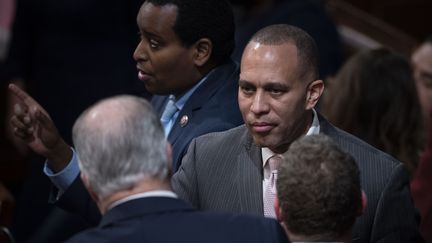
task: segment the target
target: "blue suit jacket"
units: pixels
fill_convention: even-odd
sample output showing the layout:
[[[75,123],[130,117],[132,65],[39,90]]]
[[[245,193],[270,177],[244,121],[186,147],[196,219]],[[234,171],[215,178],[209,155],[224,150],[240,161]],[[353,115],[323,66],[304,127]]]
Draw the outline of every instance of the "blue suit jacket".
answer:
[[[178,199],[162,197],[150,197],[130,201],[117,206],[110,210],[102,219],[98,227],[83,232],[70,239],[67,243],[83,243],[87,242],[92,243],[107,242],[126,242],[130,243],[137,242],[162,242],[166,243],[173,242],[205,242],[209,243],[232,242],[247,243],[261,242],[288,242],[282,229],[275,220],[248,215],[237,215],[206,212],[200,212],[194,209],[183,201]]]
[[[167,139],[171,144],[173,148],[173,172],[177,171],[181,163],[182,158],[187,151],[189,144],[195,137],[212,132],[228,130],[244,123],[238,105],[238,87],[239,69],[237,64],[230,60],[229,62],[216,68],[210,73],[205,81],[195,91],[191,96],[179,114]],[[168,100],[168,96],[154,96],[152,99],[152,104],[157,113],[161,116]],[[188,117],[188,121],[185,125],[181,123],[181,119],[186,116]]]

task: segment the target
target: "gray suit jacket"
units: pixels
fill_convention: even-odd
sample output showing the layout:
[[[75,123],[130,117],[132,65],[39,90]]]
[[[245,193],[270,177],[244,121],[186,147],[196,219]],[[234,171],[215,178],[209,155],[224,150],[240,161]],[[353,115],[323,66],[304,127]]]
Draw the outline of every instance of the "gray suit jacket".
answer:
[[[254,144],[252,138],[244,125],[227,131],[208,134],[195,139],[191,144],[179,170],[174,176],[172,182],[174,190],[182,198],[190,202],[199,209],[249,213],[263,215],[262,184],[263,175],[261,153],[261,148]],[[367,196],[368,204],[365,213],[356,222],[353,233],[353,242],[423,242],[418,232],[418,215],[413,205],[408,184],[409,179],[402,164],[390,156],[376,149],[357,138],[335,127],[320,116],[320,132],[330,136],[343,149],[351,154],[356,160],[360,168],[362,187]]]

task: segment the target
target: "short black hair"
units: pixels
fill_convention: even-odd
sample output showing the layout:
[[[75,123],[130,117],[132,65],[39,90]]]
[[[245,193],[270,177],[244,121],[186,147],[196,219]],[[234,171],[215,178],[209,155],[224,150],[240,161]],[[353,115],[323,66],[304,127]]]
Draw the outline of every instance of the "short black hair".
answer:
[[[174,31],[182,43],[186,47],[190,47],[197,41],[202,38],[206,38],[210,39],[213,45],[211,59],[217,64],[223,63],[229,59],[235,46],[234,34],[235,31],[234,16],[232,8],[229,2],[225,0],[148,0],[145,2],[158,6],[162,6],[170,4],[177,6],[177,17],[174,27]]]
[[[317,45],[311,36],[303,30],[297,27],[285,24],[278,24],[265,27],[257,32],[252,36],[251,41],[267,45],[280,45],[288,43],[291,43],[296,46],[297,52],[297,57],[299,62],[298,73],[300,79],[310,81],[319,79],[319,55]]]

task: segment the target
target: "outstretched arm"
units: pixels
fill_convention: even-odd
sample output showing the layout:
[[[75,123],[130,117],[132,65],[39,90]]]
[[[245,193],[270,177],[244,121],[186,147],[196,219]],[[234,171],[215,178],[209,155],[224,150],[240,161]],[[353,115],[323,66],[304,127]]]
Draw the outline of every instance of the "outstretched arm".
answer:
[[[64,169],[72,158],[72,152],[70,148],[60,136],[55,126],[48,113],[29,95],[14,84],[9,84],[9,92],[17,98],[18,102],[14,106],[13,114],[10,120],[11,128],[14,135],[23,141],[36,153],[47,158],[48,160],[48,165],[54,172],[58,172]]]

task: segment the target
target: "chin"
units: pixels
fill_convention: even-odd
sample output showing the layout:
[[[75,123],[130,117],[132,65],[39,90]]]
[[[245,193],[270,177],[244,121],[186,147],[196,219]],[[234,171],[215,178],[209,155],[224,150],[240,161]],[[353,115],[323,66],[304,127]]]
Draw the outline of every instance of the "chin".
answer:
[[[270,141],[264,137],[259,136],[255,135],[253,135],[253,139],[255,144],[262,147],[271,147],[272,145],[271,141]]]
[[[160,87],[157,87],[153,85],[147,85],[146,83],[145,87],[147,91],[154,95],[169,95],[172,93],[170,92],[168,91],[170,90],[166,90]]]

